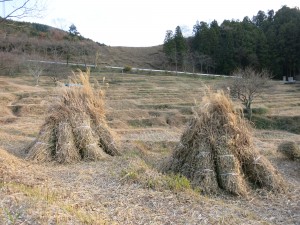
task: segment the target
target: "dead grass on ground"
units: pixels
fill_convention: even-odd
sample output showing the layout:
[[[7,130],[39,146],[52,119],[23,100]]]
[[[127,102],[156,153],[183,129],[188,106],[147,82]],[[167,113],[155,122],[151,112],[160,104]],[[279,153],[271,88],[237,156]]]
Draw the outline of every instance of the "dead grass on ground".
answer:
[[[19,116],[14,116],[15,120],[8,123],[2,123],[0,129],[0,146],[5,154],[0,154],[0,164],[6,171],[5,182],[0,182],[0,224],[148,224],[163,224],[167,221],[172,224],[297,224],[300,219],[299,211],[300,181],[300,163],[289,160],[276,150],[278,145],[284,141],[290,140],[299,143],[300,135],[284,131],[264,130],[255,130],[256,137],[253,141],[259,152],[277,166],[289,185],[289,189],[282,193],[274,193],[266,188],[254,190],[247,199],[229,195],[227,193],[209,196],[199,194],[201,190],[193,189],[191,181],[178,174],[162,174],[159,169],[164,158],[168,159],[180,138],[184,128],[162,124],[156,127],[130,127],[127,120],[143,118],[148,119],[155,116],[163,118],[175,112],[191,117],[191,110],[186,111],[187,107],[174,108],[185,102],[191,106],[203,91],[198,78],[184,78],[180,76],[122,75],[115,74],[116,84],[112,83],[106,91],[106,109],[110,123],[124,144],[121,157],[110,157],[100,162],[80,162],[72,164],[59,164],[55,163],[37,164],[19,159],[25,157],[20,150],[38,136],[39,128],[44,122],[44,114],[26,114],[21,110]],[[38,104],[47,100],[46,91],[52,96],[53,83],[41,79],[40,87],[33,87],[34,83],[31,77],[3,78],[9,87],[0,90],[13,96],[15,105]],[[291,86],[282,87],[277,82],[273,88],[268,89],[262,102],[269,108],[267,114],[285,113],[286,108],[293,106],[295,116],[299,115],[299,100],[293,98],[290,103],[285,99],[291,99],[287,93],[297,97],[299,92],[287,92],[295,88]],[[151,106],[172,102],[172,108],[158,109]],[[67,123],[61,122],[57,129],[69,129]],[[104,74],[109,82],[111,74]],[[143,90],[144,95],[139,95],[139,89]],[[65,151],[73,144],[71,140]],[[218,80],[206,81],[215,84]],[[148,109],[142,106],[152,104]],[[61,140],[67,134],[62,133]],[[116,109],[121,110],[114,115]],[[124,127],[117,125],[123,123]],[[12,156],[9,152],[19,157]],[[16,89],[15,83],[20,89]]]

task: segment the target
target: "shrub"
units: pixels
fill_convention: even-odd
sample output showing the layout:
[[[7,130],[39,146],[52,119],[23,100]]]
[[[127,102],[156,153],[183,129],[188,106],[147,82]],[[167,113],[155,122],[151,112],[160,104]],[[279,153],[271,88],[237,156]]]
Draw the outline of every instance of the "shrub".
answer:
[[[278,147],[278,151],[282,152],[285,155],[290,159],[293,160],[300,160],[300,147],[293,141],[284,141],[286,142],[282,142]]]
[[[130,66],[125,66],[123,69],[124,72],[127,73],[132,71],[132,67]]]
[[[268,109],[266,108],[260,107],[258,108],[253,108],[252,110],[253,114],[263,115],[267,113],[268,111]]]
[[[167,186],[168,186],[170,190],[179,191],[183,191],[189,189],[191,189],[191,185],[189,180],[184,176],[183,176],[176,174],[169,174],[171,175],[167,176],[166,177]]]

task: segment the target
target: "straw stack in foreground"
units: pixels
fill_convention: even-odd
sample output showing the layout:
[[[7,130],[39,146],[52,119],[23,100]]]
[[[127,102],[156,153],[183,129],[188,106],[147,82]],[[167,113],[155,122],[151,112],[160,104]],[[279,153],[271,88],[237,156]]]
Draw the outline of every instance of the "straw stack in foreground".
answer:
[[[118,150],[113,136],[107,125],[105,118],[104,99],[104,95],[102,91],[96,90],[92,87],[89,81],[89,70],[85,73],[80,71],[71,83],[77,84],[72,87],[61,87],[59,99],[49,107],[48,114],[37,138],[27,149],[27,158],[39,162],[52,161],[54,160],[60,163],[70,163],[82,160],[92,161],[105,158],[110,155],[112,156],[120,154]]]
[[[264,156],[260,155],[259,151],[253,145],[251,129],[247,122],[239,115],[235,109],[232,101],[223,92],[209,93],[202,99],[201,106],[195,109],[194,117],[190,120],[186,129],[182,135],[180,143],[177,146],[167,166],[167,170],[175,173],[179,173],[190,179],[192,184],[199,187],[204,193],[215,193],[221,190],[234,194],[243,196],[247,194],[249,187],[253,187],[266,188],[273,191],[280,191],[284,190],[284,183],[282,177],[278,172]]]

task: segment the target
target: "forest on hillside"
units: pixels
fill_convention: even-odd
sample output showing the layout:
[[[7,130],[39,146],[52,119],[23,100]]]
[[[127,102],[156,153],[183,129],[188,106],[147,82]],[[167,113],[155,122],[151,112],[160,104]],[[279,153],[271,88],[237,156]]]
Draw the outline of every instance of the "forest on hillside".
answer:
[[[229,74],[237,68],[244,68],[250,66],[259,69],[265,68],[269,70],[278,78],[285,76],[295,76],[300,74],[300,12],[299,8],[291,8],[284,6],[275,13],[273,9],[266,12],[260,10],[252,19],[245,17],[242,21],[236,20],[225,20],[219,25],[216,19],[209,24],[202,21],[195,24],[193,28],[193,36],[184,39],[180,26],[176,27],[175,32],[168,30],[165,37],[163,49],[166,56],[168,57],[169,65],[181,70],[192,71],[198,71],[206,73]]]

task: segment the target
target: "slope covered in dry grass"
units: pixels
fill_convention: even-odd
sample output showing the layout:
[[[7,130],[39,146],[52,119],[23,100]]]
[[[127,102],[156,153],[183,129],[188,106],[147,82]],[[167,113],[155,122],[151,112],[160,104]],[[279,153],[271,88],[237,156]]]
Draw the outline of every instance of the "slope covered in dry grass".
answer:
[[[297,224],[300,220],[299,198],[300,194],[300,162],[289,160],[276,149],[282,141],[291,140],[300,143],[300,135],[284,131],[272,130],[256,130],[254,142],[260,153],[269,159],[280,171],[289,185],[288,192],[276,195],[263,189],[253,191],[247,199],[222,194],[211,196],[205,196],[199,193],[201,190],[193,190],[187,180],[179,176],[162,174],[159,169],[171,154],[183,131],[185,123],[192,115],[192,107],[203,95],[203,84],[215,87],[222,85],[224,79],[202,79],[176,76],[101,74],[91,74],[101,85],[104,75],[109,84],[108,88],[103,84],[106,93],[107,123],[118,135],[122,144],[122,156],[113,157],[95,162],[83,162],[65,165],[54,163],[34,164],[30,161],[26,161],[23,149],[35,139],[44,120],[47,102],[56,96],[50,79],[44,76],[39,87],[34,87],[32,77],[0,78],[1,123],[0,132],[0,224],[181,224]],[[269,109],[266,115],[299,116],[300,98],[299,86],[285,85],[275,81],[253,107]]]
[[[71,36],[68,32],[41,24],[11,21],[9,20],[1,23],[0,36],[0,74],[3,75],[27,72],[30,66],[27,60],[37,60],[54,61],[64,63],[97,64],[101,67],[106,66],[116,66],[121,67],[128,66],[140,68],[155,69],[165,69],[165,65],[167,60],[162,50],[162,45],[150,47],[115,47],[107,46],[81,36]],[[45,71],[67,73],[65,65],[62,67],[50,65],[41,65]]]

